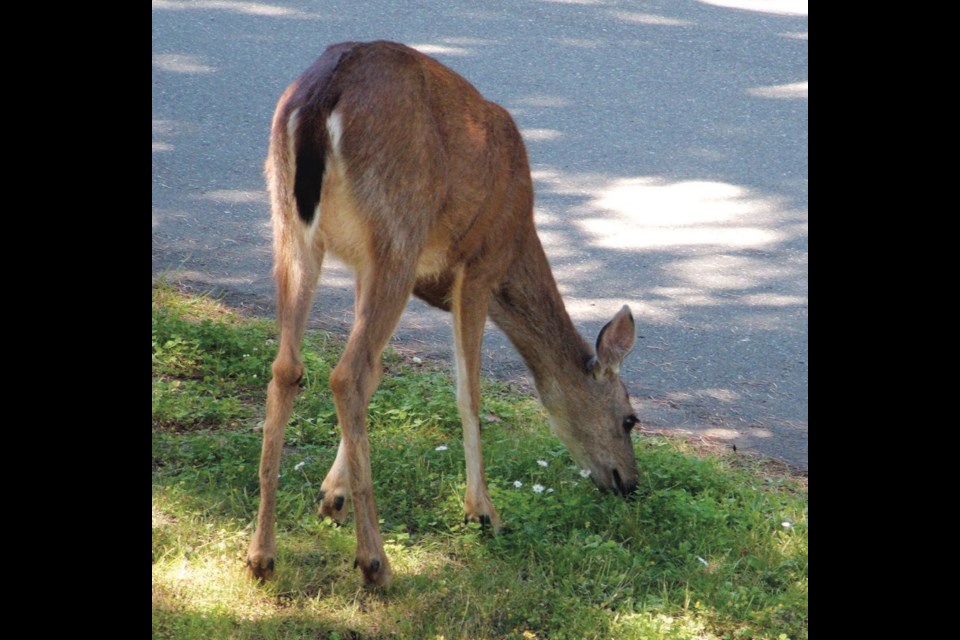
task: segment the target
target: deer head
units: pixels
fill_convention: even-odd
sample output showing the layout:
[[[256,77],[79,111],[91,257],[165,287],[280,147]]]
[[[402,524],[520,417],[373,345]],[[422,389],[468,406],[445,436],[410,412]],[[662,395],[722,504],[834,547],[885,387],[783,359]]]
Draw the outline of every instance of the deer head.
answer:
[[[562,441],[577,464],[586,471],[599,489],[626,496],[635,490],[638,478],[637,465],[630,431],[638,422],[626,388],[619,375],[621,363],[635,344],[635,324],[629,307],[624,305],[611,321],[602,328],[596,342],[595,353],[587,358],[581,368],[572,367],[540,394],[550,416],[552,430]]]

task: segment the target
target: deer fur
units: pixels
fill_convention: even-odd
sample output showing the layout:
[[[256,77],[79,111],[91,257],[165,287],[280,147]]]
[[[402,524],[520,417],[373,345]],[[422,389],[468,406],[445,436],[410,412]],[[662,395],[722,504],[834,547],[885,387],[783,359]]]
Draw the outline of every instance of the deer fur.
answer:
[[[635,343],[634,319],[625,305],[601,331],[594,348],[579,335],[566,311],[534,225],[532,179],[522,138],[508,111],[482,97],[465,79],[435,60],[401,44],[380,41],[331,45],[280,97],[273,118],[265,174],[271,201],[280,341],[269,385],[260,472],[261,499],[256,530],[248,550],[247,569],[262,580],[273,575],[275,558],[275,501],[284,432],[304,370],[299,351],[324,256],[330,250],[356,272],[355,320],[343,356],[329,377],[342,436],[336,458],[320,489],[321,512],[343,523],[352,505],[357,535],[356,563],[368,584],[387,585],[392,577],[378,525],[366,428],[368,403],[381,377],[381,355],[411,294],[452,313],[456,356],[457,403],[463,426],[466,461],[466,518],[497,530],[501,522],[488,494],[480,443],[479,406],[481,344],[487,315],[504,331],[528,365],[554,431],[599,488],[627,496],[637,486],[637,471],[630,431],[637,420],[619,373],[620,363]]]

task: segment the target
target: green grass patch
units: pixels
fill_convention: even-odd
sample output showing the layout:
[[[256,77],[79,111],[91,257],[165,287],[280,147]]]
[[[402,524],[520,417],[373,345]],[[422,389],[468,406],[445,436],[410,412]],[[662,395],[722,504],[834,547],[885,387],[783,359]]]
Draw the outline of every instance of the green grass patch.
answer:
[[[258,467],[264,398],[277,338],[273,322],[243,319],[209,298],[185,295],[159,282],[153,290],[153,638],[158,639],[546,638],[727,639],[746,638],[807,639],[807,491],[804,480],[770,470],[751,458],[727,453],[705,454],[678,440],[638,435],[635,444],[641,483],[632,502],[599,493],[579,472],[558,440],[549,434],[544,413],[536,400],[500,383],[486,382],[483,395],[484,453],[491,495],[504,522],[505,531],[496,537],[463,522],[464,455],[452,381],[447,371],[409,362],[392,351],[385,356],[386,375],[370,406],[370,440],[379,515],[395,584],[384,592],[365,590],[353,565],[355,542],[352,521],[340,528],[317,516],[316,494],[336,452],[339,431],[326,380],[342,349],[342,342],[327,334],[309,333],[302,349],[307,372],[286,436],[278,500],[276,580],[261,586],[247,579],[242,568],[258,505]]]

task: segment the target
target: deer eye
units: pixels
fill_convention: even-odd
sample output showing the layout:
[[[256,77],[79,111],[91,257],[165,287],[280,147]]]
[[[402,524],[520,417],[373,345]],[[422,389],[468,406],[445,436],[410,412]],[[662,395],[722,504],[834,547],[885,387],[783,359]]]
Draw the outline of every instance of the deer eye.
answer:
[[[638,418],[634,415],[631,415],[624,418],[622,425],[625,431],[629,432],[638,422]]]

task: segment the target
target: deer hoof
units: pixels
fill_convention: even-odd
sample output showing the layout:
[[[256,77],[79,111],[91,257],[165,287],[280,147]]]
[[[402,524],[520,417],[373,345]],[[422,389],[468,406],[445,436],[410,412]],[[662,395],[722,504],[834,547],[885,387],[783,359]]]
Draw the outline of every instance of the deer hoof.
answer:
[[[364,562],[357,558],[354,563],[354,568],[360,567],[364,579],[364,583],[368,586],[382,588],[389,586],[392,581],[392,573],[389,564],[386,560],[382,561],[378,558],[373,558],[366,562]]]
[[[482,530],[486,531],[488,528],[495,534],[499,532],[501,527],[498,515],[494,512],[491,514],[475,514],[467,513],[464,518],[464,523],[467,524],[471,522],[480,524]]]
[[[319,499],[320,503],[319,512],[321,516],[329,517],[338,525],[344,524],[348,517],[350,511],[348,501],[344,495],[336,495],[332,492],[321,490],[319,493]]]
[[[275,559],[271,556],[260,554],[250,554],[246,560],[246,570],[248,575],[262,583],[273,578],[275,567]]]

